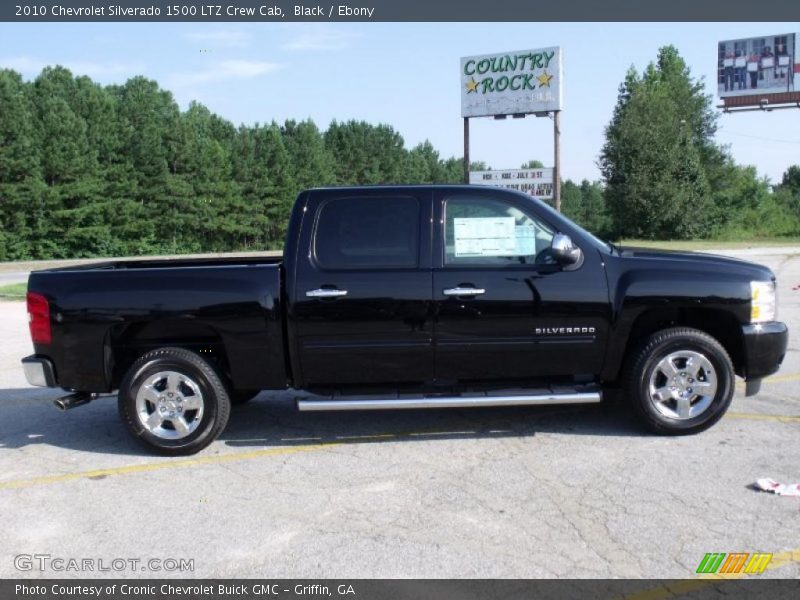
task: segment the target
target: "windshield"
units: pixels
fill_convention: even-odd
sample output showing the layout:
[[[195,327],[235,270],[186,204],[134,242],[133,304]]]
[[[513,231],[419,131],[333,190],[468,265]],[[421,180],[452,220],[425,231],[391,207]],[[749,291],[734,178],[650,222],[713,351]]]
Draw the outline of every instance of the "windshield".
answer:
[[[613,249],[610,244],[600,239],[590,232],[576,224],[562,213],[557,211],[546,202],[541,200],[536,203],[547,213],[546,217],[556,223],[560,220],[565,220],[571,224],[574,227],[582,232],[588,240],[600,250],[606,252],[611,252]],[[520,194],[525,196],[529,201],[533,198],[524,194]]]

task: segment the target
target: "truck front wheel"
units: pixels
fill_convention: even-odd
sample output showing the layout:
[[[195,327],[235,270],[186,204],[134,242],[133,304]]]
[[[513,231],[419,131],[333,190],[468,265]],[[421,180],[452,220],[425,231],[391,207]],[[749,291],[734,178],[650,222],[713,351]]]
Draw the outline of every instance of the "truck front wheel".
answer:
[[[217,438],[227,423],[230,413],[230,399],[225,386],[214,368],[195,353],[181,348],[162,348],[147,353],[137,360],[128,371],[121,384],[118,396],[118,408],[123,421],[131,434],[152,451],[166,455],[190,455],[202,450]]]
[[[713,337],[696,329],[677,327],[659,331],[649,336],[631,356],[626,375],[626,389],[634,409],[640,419],[650,430],[660,434],[677,435],[697,433],[710,427],[722,417],[730,405],[734,390],[734,370],[731,360],[723,346]]]

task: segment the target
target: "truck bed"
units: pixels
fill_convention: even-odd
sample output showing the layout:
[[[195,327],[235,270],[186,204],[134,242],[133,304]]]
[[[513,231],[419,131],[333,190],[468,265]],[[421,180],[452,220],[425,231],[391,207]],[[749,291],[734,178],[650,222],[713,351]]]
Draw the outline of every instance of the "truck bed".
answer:
[[[211,357],[217,356],[236,389],[260,389],[285,386],[288,376],[285,356],[282,257],[223,257],[214,258],[121,260],[32,272],[29,278],[29,291],[46,297],[50,308],[53,342],[49,347],[35,347],[36,353],[49,354],[56,364],[58,386],[80,391],[110,391],[118,387],[130,357],[159,346],[179,344]]]

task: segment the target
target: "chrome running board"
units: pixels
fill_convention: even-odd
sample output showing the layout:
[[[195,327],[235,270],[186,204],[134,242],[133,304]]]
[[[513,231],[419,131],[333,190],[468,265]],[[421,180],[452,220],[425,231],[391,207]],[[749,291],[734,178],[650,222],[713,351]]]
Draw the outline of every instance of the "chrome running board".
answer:
[[[299,411],[333,411],[446,408],[485,407],[544,405],[577,404],[599,403],[602,399],[602,391],[578,392],[539,391],[532,393],[515,390],[503,392],[471,393],[454,396],[419,396],[402,394],[393,396],[346,396],[316,397],[312,399],[298,399],[297,405]]]

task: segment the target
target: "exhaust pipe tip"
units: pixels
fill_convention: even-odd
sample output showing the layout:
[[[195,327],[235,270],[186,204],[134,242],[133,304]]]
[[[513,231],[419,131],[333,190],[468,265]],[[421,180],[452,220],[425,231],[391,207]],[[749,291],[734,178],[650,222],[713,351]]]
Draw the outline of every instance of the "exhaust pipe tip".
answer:
[[[88,403],[94,399],[98,394],[80,392],[74,394],[62,397],[54,400],[54,405],[60,410],[65,411]]]

